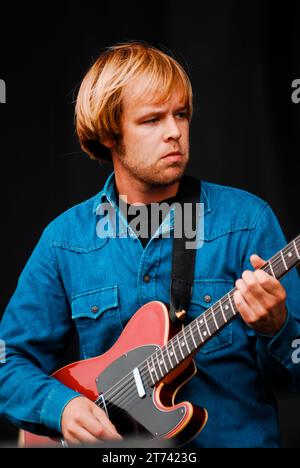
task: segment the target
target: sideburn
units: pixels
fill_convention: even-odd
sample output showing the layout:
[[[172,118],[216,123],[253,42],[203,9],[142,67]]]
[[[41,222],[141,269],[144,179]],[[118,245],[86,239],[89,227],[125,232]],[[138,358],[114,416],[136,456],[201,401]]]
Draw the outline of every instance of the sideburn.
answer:
[[[121,135],[119,135],[115,137],[114,148],[115,146],[115,151],[121,156],[125,156],[126,153],[126,149],[122,138]]]

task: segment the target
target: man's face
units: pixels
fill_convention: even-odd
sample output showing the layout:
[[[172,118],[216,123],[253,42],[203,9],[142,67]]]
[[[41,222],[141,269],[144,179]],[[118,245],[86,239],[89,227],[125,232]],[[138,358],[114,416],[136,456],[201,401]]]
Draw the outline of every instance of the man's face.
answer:
[[[179,181],[185,170],[189,157],[189,122],[186,108],[178,91],[174,91],[167,101],[156,103],[152,97],[142,100],[138,95],[138,82],[129,83],[123,92],[121,125],[122,141],[112,152],[115,169],[124,175],[135,178],[144,183],[152,185],[169,185]],[[166,156],[170,153],[177,153],[170,156]]]

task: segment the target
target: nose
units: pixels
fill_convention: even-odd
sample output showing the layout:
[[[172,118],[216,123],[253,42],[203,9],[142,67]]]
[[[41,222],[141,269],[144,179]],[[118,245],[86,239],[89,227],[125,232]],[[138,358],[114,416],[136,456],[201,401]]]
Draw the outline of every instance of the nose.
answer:
[[[175,119],[174,117],[170,117],[170,118],[166,120],[165,124],[164,133],[164,137],[165,141],[167,141],[171,139],[178,140],[180,139],[181,135],[181,130],[178,123]]]

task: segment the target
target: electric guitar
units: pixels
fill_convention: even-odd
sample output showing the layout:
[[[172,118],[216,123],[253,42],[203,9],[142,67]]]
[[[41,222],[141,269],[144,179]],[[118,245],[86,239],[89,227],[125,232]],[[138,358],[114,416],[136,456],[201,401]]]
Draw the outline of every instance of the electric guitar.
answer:
[[[104,410],[123,436],[130,435],[137,432],[151,439],[174,439],[175,443],[181,445],[196,436],[205,425],[208,417],[207,411],[186,401],[175,403],[177,391],[197,372],[193,359],[199,348],[238,315],[233,298],[234,288],[212,306],[186,326],[175,326],[170,322],[168,308],[164,303],[157,301],[150,302],[141,307],[127,324],[123,332],[112,348],[100,356],[70,364],[55,372],[52,376],[64,384],[87,397]],[[279,280],[300,262],[300,234],[294,240],[276,254],[260,268]],[[56,441],[24,431],[24,445],[28,447],[52,444],[64,444],[63,440]]]

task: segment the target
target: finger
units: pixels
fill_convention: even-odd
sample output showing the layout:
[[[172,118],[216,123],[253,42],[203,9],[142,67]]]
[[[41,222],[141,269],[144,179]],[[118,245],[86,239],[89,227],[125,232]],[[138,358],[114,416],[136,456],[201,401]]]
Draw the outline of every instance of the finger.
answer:
[[[93,415],[99,424],[100,423],[103,430],[101,437],[101,438],[105,438],[122,439],[122,436],[117,432],[116,428],[111,421],[110,421],[105,412],[96,406],[93,410]]]
[[[65,443],[66,442],[69,445],[79,445],[80,443],[80,442],[76,437],[71,435],[71,434],[67,433],[69,434],[65,434],[63,439]]]
[[[264,260],[256,254],[252,254],[250,257],[250,261],[252,265],[255,269],[257,269],[264,265],[267,262]]]
[[[233,295],[233,298],[236,306],[244,321],[248,323],[250,323],[254,321],[255,320],[255,316],[251,308],[247,303],[239,290],[236,290]]]
[[[277,297],[281,300],[285,300],[286,297],[286,293],[284,288],[280,282],[275,278],[271,276],[262,270],[258,270],[254,272],[254,275],[257,280],[263,289],[273,296]]]
[[[73,430],[72,433],[70,433],[66,439],[68,443],[73,444],[71,445],[76,445],[84,443],[89,444],[99,444],[101,440],[94,436],[87,430],[81,426],[77,425]]]
[[[272,307],[274,300],[274,294],[276,294],[277,289],[281,287],[280,283],[275,279],[262,270],[257,270],[254,272],[246,271],[242,273],[242,278],[247,288],[250,299],[250,294],[258,300],[263,302],[266,306],[271,305]]]
[[[87,431],[94,437],[99,440],[104,439],[102,440],[107,439],[107,431],[106,427],[104,427],[103,423],[94,415],[92,411],[91,411],[89,415],[85,415],[85,417],[82,421],[81,426]],[[114,436],[112,433],[110,439]]]
[[[112,425],[108,419],[101,418],[101,420],[95,416],[93,414],[93,419],[89,422],[89,426],[87,426],[87,429],[96,437],[103,440],[118,440],[122,439],[121,435],[117,433],[116,427]],[[107,420],[108,422],[110,424],[107,424]]]
[[[263,289],[254,275],[253,272],[245,271],[242,275],[242,279],[237,280],[235,284],[237,288],[241,293],[248,304],[256,313],[261,314],[265,313],[265,308],[274,303],[274,298],[267,292]]]

